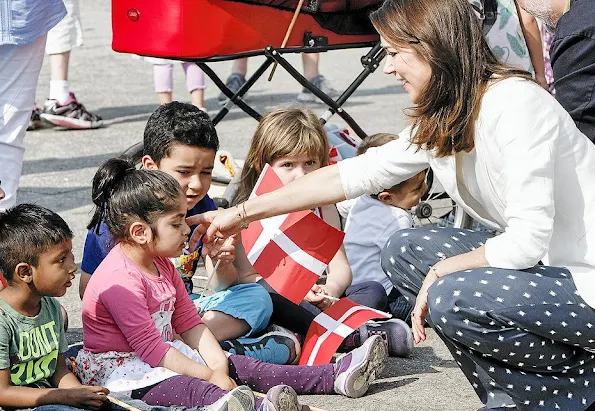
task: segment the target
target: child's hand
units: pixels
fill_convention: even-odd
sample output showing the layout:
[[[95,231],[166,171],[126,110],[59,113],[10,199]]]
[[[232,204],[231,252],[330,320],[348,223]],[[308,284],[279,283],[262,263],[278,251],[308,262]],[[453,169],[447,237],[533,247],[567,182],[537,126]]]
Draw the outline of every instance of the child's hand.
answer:
[[[234,380],[232,380],[229,376],[224,373],[220,371],[213,371],[211,378],[207,381],[216,385],[222,389],[228,391],[232,390],[233,388],[238,387]]]
[[[233,263],[235,259],[235,246],[238,239],[238,235],[234,234],[226,240],[223,243],[219,250],[217,255],[214,257],[212,257],[213,264],[216,264],[217,261],[220,261],[220,266],[223,265]],[[222,241],[221,239],[217,241]]]
[[[311,289],[306,295],[303,299],[314,305],[321,310],[323,310],[327,308],[333,304],[333,301],[325,297],[328,293],[322,285],[314,284]]]
[[[104,387],[98,386],[79,386],[81,387],[64,389],[64,397],[61,402],[64,404],[79,408],[97,410],[108,400],[106,395],[109,394],[109,390]]]

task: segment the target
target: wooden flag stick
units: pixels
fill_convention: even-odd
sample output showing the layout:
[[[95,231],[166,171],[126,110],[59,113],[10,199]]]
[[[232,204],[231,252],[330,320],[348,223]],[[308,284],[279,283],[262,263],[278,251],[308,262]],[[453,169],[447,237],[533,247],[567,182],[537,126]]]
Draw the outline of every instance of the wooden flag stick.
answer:
[[[287,43],[296,21],[299,14],[301,10],[301,8],[304,2],[304,0],[299,0],[299,2],[294,12],[293,16],[282,43],[281,48],[285,47]],[[277,66],[277,62],[275,62],[273,66],[270,74],[268,78],[269,83],[271,81],[274,75]]]
[[[141,411],[141,410],[125,403],[109,395],[106,395],[107,399],[112,403],[116,405],[129,411]]]
[[[265,394],[254,391],[253,391],[255,396],[258,397],[265,399],[266,399],[266,395]],[[323,409],[310,406],[309,405],[310,410],[313,411],[327,411]]]

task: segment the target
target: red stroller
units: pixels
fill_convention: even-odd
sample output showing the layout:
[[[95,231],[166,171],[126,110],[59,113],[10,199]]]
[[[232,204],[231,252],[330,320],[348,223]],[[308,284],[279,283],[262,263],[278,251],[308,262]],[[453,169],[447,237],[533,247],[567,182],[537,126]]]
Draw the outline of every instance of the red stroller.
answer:
[[[376,70],[385,53],[380,47],[377,34],[371,26],[367,16],[382,0],[357,0],[361,2],[345,0],[306,0],[298,15],[285,47],[279,48],[298,4],[295,0],[254,0],[251,4],[226,0],[112,0],[113,47],[115,51],[196,62],[230,100],[212,120],[216,124],[226,115],[234,104],[258,121],[261,116],[241,98],[273,63],[277,63],[303,86],[309,90],[330,108],[320,119],[325,123],[335,112],[350,126],[359,137],[364,138],[366,134],[342,106],[367,76]],[[331,50],[366,47],[371,49],[361,60],[364,69],[335,101],[311,83],[282,56],[287,53],[322,52]],[[263,54],[267,58],[235,95],[207,64],[209,63]],[[195,35],[200,30],[201,36]]]

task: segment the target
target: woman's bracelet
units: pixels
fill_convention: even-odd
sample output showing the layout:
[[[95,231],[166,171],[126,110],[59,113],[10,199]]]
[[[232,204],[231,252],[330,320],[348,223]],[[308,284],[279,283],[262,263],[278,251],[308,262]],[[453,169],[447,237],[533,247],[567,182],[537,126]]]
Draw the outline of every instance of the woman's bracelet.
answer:
[[[245,208],[245,203],[243,203],[236,205],[237,213],[237,214],[240,220],[240,229],[244,230],[248,228],[249,224],[247,221],[247,214]]]

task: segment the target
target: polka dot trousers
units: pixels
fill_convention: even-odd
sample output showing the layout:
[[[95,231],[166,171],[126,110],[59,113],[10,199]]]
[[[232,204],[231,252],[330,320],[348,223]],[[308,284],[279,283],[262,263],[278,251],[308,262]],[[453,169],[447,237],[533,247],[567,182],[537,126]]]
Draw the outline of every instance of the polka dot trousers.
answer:
[[[562,267],[538,266],[525,270],[515,270],[492,268],[471,269],[444,276],[432,285],[428,293],[429,312],[427,320],[450,350],[455,360],[472,385],[482,402],[491,408],[515,404],[520,410],[586,410],[595,400],[595,310],[587,305],[578,294],[570,272]],[[429,267],[441,259],[470,251],[484,244],[490,234],[450,228],[415,228],[396,232],[387,243],[382,254],[382,267],[398,290],[413,304]]]

